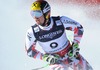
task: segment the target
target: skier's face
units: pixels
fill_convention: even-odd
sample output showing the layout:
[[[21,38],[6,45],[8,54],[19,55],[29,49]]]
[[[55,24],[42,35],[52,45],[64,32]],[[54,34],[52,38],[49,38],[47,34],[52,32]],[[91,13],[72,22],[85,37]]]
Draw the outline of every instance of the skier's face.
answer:
[[[38,25],[42,25],[44,23],[45,19],[43,15],[42,16],[37,18],[38,17],[33,17],[37,23]]]
[[[34,18],[38,25],[42,25],[44,22],[45,21],[44,16],[41,10],[34,10],[36,11],[32,11],[30,12],[32,17]]]

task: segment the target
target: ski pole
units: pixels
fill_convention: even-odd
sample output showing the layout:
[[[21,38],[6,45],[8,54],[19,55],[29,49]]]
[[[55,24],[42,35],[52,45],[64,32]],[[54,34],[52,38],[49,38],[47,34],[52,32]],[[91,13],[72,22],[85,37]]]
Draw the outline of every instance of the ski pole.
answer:
[[[44,66],[32,69],[30,70],[39,70],[44,68],[50,65],[51,64],[47,64]]]
[[[50,65],[51,64],[46,64],[46,65],[41,67],[32,69],[33,70],[39,70],[44,68]],[[59,60],[54,64],[59,64],[63,61]]]

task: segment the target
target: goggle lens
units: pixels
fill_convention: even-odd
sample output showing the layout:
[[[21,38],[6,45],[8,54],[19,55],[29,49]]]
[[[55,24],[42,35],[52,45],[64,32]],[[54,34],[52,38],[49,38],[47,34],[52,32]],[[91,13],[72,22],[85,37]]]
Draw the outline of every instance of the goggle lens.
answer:
[[[42,16],[43,14],[41,10],[37,10],[35,11],[31,11],[32,18],[33,17],[37,17],[38,18]]]

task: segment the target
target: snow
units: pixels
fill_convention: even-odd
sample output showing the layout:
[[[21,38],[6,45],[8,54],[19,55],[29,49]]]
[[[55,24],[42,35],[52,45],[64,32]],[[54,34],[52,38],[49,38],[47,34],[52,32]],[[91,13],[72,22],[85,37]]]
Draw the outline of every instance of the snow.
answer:
[[[30,70],[34,68],[40,67],[45,65],[46,63],[40,60],[36,60],[27,56],[27,55],[24,48],[25,42],[25,34],[28,28],[33,24],[34,24],[34,20],[33,19],[30,15],[30,10],[31,0],[28,1],[24,0],[11,0],[7,1],[3,0],[0,0],[0,35],[0,70]],[[66,16],[71,18],[79,22],[83,25],[84,29],[84,35],[81,41],[80,46],[81,49],[80,52],[87,60],[92,66],[93,66],[94,70],[99,70],[100,62],[100,49],[99,51],[100,45],[99,41],[100,39],[100,20],[100,5],[89,6],[83,5],[79,5],[68,3],[70,4],[63,4],[62,6],[58,4],[54,4],[50,1],[49,0],[52,9],[51,14],[53,16],[58,16],[58,15],[62,16]],[[43,52],[41,48],[39,46],[39,49]],[[44,69],[42,70],[48,70],[46,69],[48,68]]]

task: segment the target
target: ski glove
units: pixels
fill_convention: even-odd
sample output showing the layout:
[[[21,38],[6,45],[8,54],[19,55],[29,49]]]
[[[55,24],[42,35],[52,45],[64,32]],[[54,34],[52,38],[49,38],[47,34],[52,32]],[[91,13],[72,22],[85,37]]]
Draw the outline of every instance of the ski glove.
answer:
[[[42,58],[43,60],[48,62],[50,64],[54,64],[58,63],[58,61],[60,58],[60,56],[56,54],[51,55],[53,54],[44,54]]]
[[[79,46],[78,43],[72,43],[72,46],[69,50],[68,54],[66,54],[70,57],[69,58],[77,57],[77,56],[79,53],[80,48],[77,47]]]

